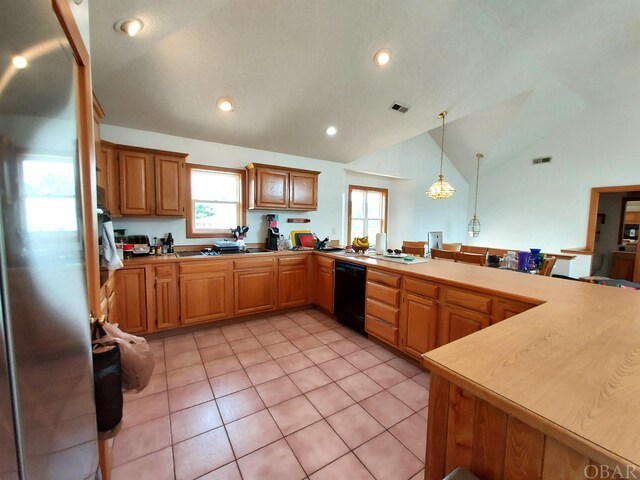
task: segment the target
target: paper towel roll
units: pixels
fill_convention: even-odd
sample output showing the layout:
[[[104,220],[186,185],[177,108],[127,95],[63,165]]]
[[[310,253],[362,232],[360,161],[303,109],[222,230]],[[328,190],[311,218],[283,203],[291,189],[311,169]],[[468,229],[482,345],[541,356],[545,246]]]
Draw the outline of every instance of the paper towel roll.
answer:
[[[378,233],[377,235],[376,233],[375,249],[376,253],[380,254],[384,254],[386,252],[387,246],[387,238],[386,233]]]

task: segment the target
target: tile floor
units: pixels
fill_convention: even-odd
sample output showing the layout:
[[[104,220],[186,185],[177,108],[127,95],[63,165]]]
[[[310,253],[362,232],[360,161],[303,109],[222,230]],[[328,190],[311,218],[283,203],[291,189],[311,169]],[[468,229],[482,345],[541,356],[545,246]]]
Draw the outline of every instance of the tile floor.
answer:
[[[240,480],[326,480],[354,479],[401,480],[423,479],[424,469],[429,375],[422,370],[316,310],[306,310],[228,326],[204,328],[193,333],[181,334],[150,341],[157,367],[149,385],[141,394],[125,394],[123,427],[113,444],[113,480]]]

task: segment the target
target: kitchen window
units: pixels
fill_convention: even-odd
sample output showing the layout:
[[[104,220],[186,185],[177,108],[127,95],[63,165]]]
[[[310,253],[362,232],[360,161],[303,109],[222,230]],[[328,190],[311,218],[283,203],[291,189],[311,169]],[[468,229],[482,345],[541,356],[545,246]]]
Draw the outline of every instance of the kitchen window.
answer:
[[[388,190],[380,188],[357,186],[349,185],[349,192],[348,217],[348,241],[350,242],[356,237],[361,237],[368,236],[371,246],[375,243],[376,234],[386,232],[387,226],[387,204]]]
[[[205,238],[226,237],[230,236],[230,229],[245,224],[244,194],[245,178],[245,171],[218,167],[212,167],[203,165],[187,164],[187,192],[189,203],[189,209],[187,215],[187,238]]]

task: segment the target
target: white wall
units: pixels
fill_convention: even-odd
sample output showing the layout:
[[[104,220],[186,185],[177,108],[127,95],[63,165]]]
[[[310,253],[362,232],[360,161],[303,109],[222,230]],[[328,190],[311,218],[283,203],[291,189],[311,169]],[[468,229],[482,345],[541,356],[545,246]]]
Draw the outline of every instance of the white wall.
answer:
[[[89,1],[85,0],[78,5],[72,0],[68,0],[68,3],[86,47],[89,52],[90,50],[90,40],[89,17]]]
[[[468,243],[518,249],[537,247],[549,252],[557,252],[563,248],[580,247],[585,245],[591,187],[640,184],[640,162],[637,157],[640,150],[640,96],[612,98],[609,103],[586,107],[558,125],[552,133],[529,144],[511,145],[509,149],[500,144],[500,150],[512,152],[496,158],[487,153],[487,160],[481,165],[478,216],[482,224],[481,235],[475,239],[469,239]],[[589,275],[590,256],[580,256],[572,262],[571,276]],[[551,164],[532,166],[531,159],[543,156],[553,156]],[[473,212],[473,188],[469,197],[468,216]]]

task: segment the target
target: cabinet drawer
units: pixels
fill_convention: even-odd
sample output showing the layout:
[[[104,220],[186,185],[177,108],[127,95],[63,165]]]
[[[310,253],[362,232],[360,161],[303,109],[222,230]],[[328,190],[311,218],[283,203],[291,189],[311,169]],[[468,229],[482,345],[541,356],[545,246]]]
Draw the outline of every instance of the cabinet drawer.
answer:
[[[366,303],[366,314],[376,317],[395,326],[398,326],[399,313],[398,309],[372,299],[367,298]]]
[[[405,291],[416,294],[421,296],[426,297],[437,300],[439,295],[439,286],[433,284],[426,281],[420,280],[410,277],[405,277],[404,282],[404,287]]]
[[[265,268],[274,267],[274,258],[265,258],[255,259],[251,259],[241,260],[234,260],[234,270],[241,270],[250,269]]]
[[[330,258],[321,256],[316,256],[317,265],[320,267],[329,268],[333,269],[334,265],[334,260]]]
[[[189,262],[189,263],[180,264],[180,275],[194,274],[216,272],[222,271],[226,271],[230,269],[231,263],[222,261],[212,260],[212,261],[193,263]]]
[[[368,281],[367,286],[366,294],[367,298],[371,298],[375,299],[392,306],[397,307],[399,306],[400,298],[400,290],[375,283]]]
[[[156,266],[155,269],[155,276],[158,277],[169,277],[173,276],[173,269],[172,265],[163,265],[161,266]]]
[[[295,266],[302,265],[307,266],[307,256],[305,255],[304,256],[286,257],[278,258],[278,266]]]
[[[368,269],[367,280],[374,282],[380,283],[392,287],[399,288],[400,286],[401,276],[392,274],[372,269]]]
[[[476,293],[452,289],[446,289],[446,302],[449,304],[460,306],[483,313],[491,313],[492,300],[491,297]]]
[[[398,341],[398,328],[388,324],[376,318],[366,314],[365,323],[365,330],[370,334],[390,344],[397,345]]]

